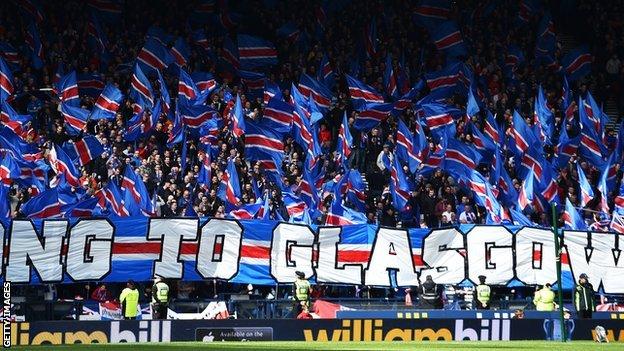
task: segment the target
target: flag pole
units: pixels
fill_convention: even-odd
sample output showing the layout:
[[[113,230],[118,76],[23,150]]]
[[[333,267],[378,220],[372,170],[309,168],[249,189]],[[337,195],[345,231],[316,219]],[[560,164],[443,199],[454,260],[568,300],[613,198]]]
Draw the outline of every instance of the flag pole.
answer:
[[[567,339],[566,334],[563,305],[562,290],[562,272],[561,251],[559,238],[558,233],[558,223],[556,207],[557,205],[554,201],[551,205],[552,216],[553,226],[553,231],[555,250],[556,264],[557,280],[558,300],[559,314],[562,342],[566,342]]]

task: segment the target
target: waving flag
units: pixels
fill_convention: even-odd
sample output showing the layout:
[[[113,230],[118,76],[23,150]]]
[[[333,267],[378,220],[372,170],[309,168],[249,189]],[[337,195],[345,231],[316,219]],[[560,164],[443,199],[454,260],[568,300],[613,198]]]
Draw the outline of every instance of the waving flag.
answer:
[[[550,110],[547,105],[547,101],[543,90],[541,84],[538,88],[538,94],[535,100],[534,117],[536,133],[535,134],[540,137],[540,140],[547,145],[551,145],[551,138],[553,134],[554,126],[554,114]]]
[[[582,123],[586,126],[590,126],[592,124],[587,122],[587,119],[593,123],[596,134],[604,139],[604,127],[608,125],[610,121],[610,117],[604,113],[589,91],[588,91],[585,98],[580,106],[584,109],[584,117],[586,120]]]
[[[474,194],[476,203],[481,206],[485,207],[489,214],[491,214],[491,218],[492,222],[499,223],[504,215],[504,211],[495,197],[492,188],[485,178],[480,173],[473,169],[471,169],[461,177],[467,186]]]
[[[198,88],[195,83],[191,77],[187,72],[180,68],[179,72],[178,95],[178,99],[195,100],[200,93]]]
[[[385,64],[385,68],[383,78],[384,85],[386,92],[390,97],[397,98],[399,94],[398,87],[398,81],[397,76],[394,71],[392,63],[392,58],[390,54],[387,54]]]
[[[591,65],[593,58],[587,46],[583,45],[571,51],[561,59],[561,63],[564,70],[566,74],[570,81],[575,81],[582,78],[586,75],[591,72]]]
[[[96,216],[99,214],[98,204],[99,200],[97,197],[88,197],[77,202],[63,209],[65,219],[66,218],[88,218]]]
[[[10,44],[6,42],[0,41],[0,58],[4,58],[8,63],[16,66],[20,64],[20,57],[16,49]]]
[[[593,116],[588,115],[587,111],[593,111],[593,110],[585,108],[584,103],[580,101],[579,106],[579,116],[581,128],[581,135],[579,149],[582,156],[586,159],[591,161],[595,164],[601,164],[604,162],[603,157],[607,152],[606,148],[603,143],[601,138],[596,131]]]
[[[247,204],[243,205],[237,209],[233,210],[229,212],[229,217],[236,219],[254,219],[259,211],[263,205],[262,203],[256,203],[252,204]]]
[[[467,48],[462,38],[460,30],[455,21],[448,20],[437,26],[435,30],[431,32],[431,37],[437,49],[444,52],[448,56],[452,57],[467,56]]]
[[[348,86],[352,104],[356,110],[358,110],[366,106],[366,104],[373,103],[383,103],[384,101],[383,96],[380,94],[373,88],[348,75],[346,75]]]
[[[534,198],[534,177],[535,179],[534,173],[532,168],[527,176],[524,180],[519,192],[518,197],[517,203],[519,210],[523,210],[533,202]]]
[[[149,103],[148,108],[151,108],[154,104],[154,95],[151,83],[149,81],[139,66],[140,65],[135,65],[133,74],[131,80],[130,97],[137,101],[141,100]]]
[[[263,110],[263,120],[267,122],[271,128],[279,132],[283,133],[287,133],[291,130],[293,123],[293,107],[289,104],[283,101],[273,98],[268,103]]]
[[[58,174],[63,174],[70,185],[74,187],[80,187],[80,177],[79,173],[74,165],[72,161],[62,148],[55,145],[50,150],[50,156],[49,154],[50,163],[54,171]]]
[[[245,137],[245,154],[248,159],[256,161],[259,160],[273,160],[277,163],[277,167],[281,167],[281,161],[283,158],[283,153],[284,145],[282,140],[284,135],[274,130],[269,127],[250,120],[247,123]]]
[[[403,211],[407,204],[409,200],[410,192],[410,186],[397,157],[394,157],[392,166],[390,169],[391,177],[390,186],[390,190],[392,195],[393,203],[394,207],[399,211]]]
[[[413,102],[417,97],[420,92],[424,87],[424,82],[421,78],[418,83],[405,94],[398,99],[394,104],[394,109],[397,111],[403,111],[408,108],[412,108]]]
[[[425,135],[421,134],[414,137],[403,121],[404,120],[399,119],[396,140],[396,148],[395,157],[406,163],[409,165],[410,172],[415,173],[423,160],[422,151],[424,147],[423,140]],[[425,139],[424,143],[426,143]]]
[[[613,157],[612,153],[602,168],[597,186],[597,189],[601,192],[600,211],[604,213],[610,213],[607,198],[609,195],[609,188],[608,183],[610,182],[615,185],[615,179],[617,172],[616,168],[612,161]],[[611,182],[608,178],[612,178]]]
[[[315,167],[317,156],[321,153],[321,149],[314,135],[312,134],[313,130],[308,119],[302,109],[297,105],[295,105],[295,109],[292,114],[293,127],[291,135],[294,135],[296,141],[306,154],[306,164],[310,167]]]
[[[80,103],[76,72],[72,70],[72,72],[68,74],[61,78],[58,85],[60,90],[59,93],[59,98],[61,102],[66,104],[70,106],[78,107]]]
[[[92,13],[87,24],[88,42],[92,50],[98,53],[106,53],[107,41],[103,31],[100,25],[98,18]]]
[[[33,68],[38,69],[43,68],[44,62],[43,48],[37,26],[35,22],[31,21],[29,25],[25,36],[25,40],[29,47],[31,51],[31,57]]]
[[[203,157],[200,164],[200,169],[197,178],[197,182],[207,187],[209,187],[211,183],[212,179],[211,156],[209,150],[208,152],[202,153]]]
[[[520,165],[518,169],[518,175],[521,177],[525,177],[529,172],[532,169],[537,180],[541,179],[543,174],[543,170],[547,163],[541,149],[536,148],[532,148],[522,155]]]
[[[536,45],[535,52],[536,56],[546,56],[553,55],[555,51],[556,47],[556,38],[554,28],[554,24],[551,17],[550,13],[545,13],[542,17],[538,26]]]
[[[228,165],[226,169],[223,173],[220,186],[219,185],[218,196],[223,200],[232,205],[236,205],[240,202],[241,194],[238,173],[233,159],[228,160]]]
[[[154,38],[148,38],[137,56],[137,62],[144,71],[155,70],[162,70],[168,67],[168,65],[174,62],[174,58],[163,44]]]
[[[14,91],[13,82],[13,76],[11,71],[4,59],[0,56],[0,101],[5,101],[8,97],[12,95]]]
[[[301,73],[300,80],[298,86],[299,90],[305,97],[312,96],[317,105],[324,111],[328,109],[331,104],[332,94],[330,90],[305,73]]]
[[[277,51],[272,43],[260,38],[248,35],[238,35],[238,50],[241,68],[246,69],[252,69],[260,67],[271,66],[277,64]]]
[[[503,204],[510,206],[515,203],[518,198],[518,194],[515,188],[507,171],[504,166],[504,160],[501,155],[499,147],[497,145],[494,155],[494,163],[490,178],[491,183],[496,186],[499,191],[499,198]]]
[[[218,112],[211,107],[206,105],[189,105],[188,103],[184,103],[180,101],[179,106],[179,112],[182,117],[184,125],[193,128],[199,128],[207,121],[217,116]]]
[[[191,54],[191,51],[183,37],[178,37],[175,42],[171,49],[171,54],[173,58],[175,63],[180,67],[185,67]]]
[[[484,134],[486,135],[498,145],[501,145],[502,141],[502,134],[498,125],[498,124],[488,109],[487,112],[487,116],[485,121],[484,130]]]
[[[564,228],[571,230],[586,230],[587,226],[579,214],[576,208],[572,204],[568,198],[566,198],[565,209],[562,215],[562,219],[564,220]]]
[[[425,122],[431,133],[437,139],[454,136],[456,132],[455,122],[451,114],[447,105],[433,103],[420,105],[425,114]]]
[[[571,158],[577,155],[577,151],[580,144],[581,136],[578,136],[572,139],[569,138],[567,132],[566,128],[561,128],[558,142],[554,150],[558,168],[562,168],[566,166]]]
[[[233,69],[236,70],[241,69],[241,65],[239,57],[239,52],[237,47],[235,43],[228,37],[224,38],[223,46],[221,52],[221,60],[223,61]]]
[[[81,95],[86,95],[94,98],[98,96],[104,88],[105,84],[103,80],[101,75],[97,73],[81,73],[77,75],[77,83],[79,91]]]
[[[255,72],[240,70],[238,73],[247,96],[253,99],[263,96],[266,79],[265,74]]]
[[[63,145],[63,149],[68,156],[75,162],[77,162],[80,166],[84,166],[104,153],[104,147],[94,135],[85,134],[82,139],[74,142],[70,140]]]
[[[518,112],[514,110],[513,117],[513,126],[510,127],[509,132],[511,136],[511,142],[515,145],[516,155],[520,156],[521,155],[531,148],[537,145],[541,145],[538,141],[533,132]]]
[[[245,135],[246,126],[244,118],[242,105],[239,94],[237,95],[234,107],[232,110],[230,125],[232,134],[237,137],[241,137],[244,133]]]
[[[51,188],[28,200],[20,209],[21,212],[25,214],[29,218],[56,218],[61,216],[61,204],[58,197],[58,188]]]
[[[125,195],[114,181],[109,181],[105,188],[103,188],[103,194],[106,206],[114,215],[122,217],[127,217],[131,215],[130,211],[126,208],[124,199]],[[101,206],[101,200],[100,203]]]
[[[217,87],[217,83],[214,77],[211,73],[205,72],[194,72],[190,74],[192,78],[200,92],[211,91]]]
[[[14,158],[14,157],[7,153],[2,159],[0,163],[0,182],[9,187],[12,179],[18,179],[21,175],[21,170]]]
[[[472,73],[468,67],[463,62],[457,62],[453,63],[450,63],[441,70],[432,72],[425,73],[426,83],[430,90],[430,92],[435,98],[442,97],[447,97],[457,92],[463,94],[465,93],[469,86]]]
[[[624,215],[624,182],[622,182],[618,193],[614,200],[614,206],[615,204],[614,212],[621,214],[619,215]]]
[[[511,78],[515,78],[514,74],[520,64],[524,63],[524,55],[521,49],[517,46],[513,44],[507,45],[507,53],[505,57],[504,64],[505,64],[504,68],[505,76]]]
[[[282,101],[284,100],[282,93],[279,86],[275,83],[271,81],[267,80],[265,83],[263,97],[263,102],[268,105],[269,100],[273,98],[275,98]]]
[[[455,171],[458,174],[463,174],[466,168],[469,169],[476,169],[482,157],[474,148],[455,139],[449,139],[447,145],[444,163],[444,169]]]
[[[372,58],[376,56],[377,50],[377,37],[376,22],[375,18],[372,18],[367,25],[364,26],[364,46],[366,54],[368,58]]]
[[[118,110],[123,99],[123,96],[120,90],[112,84],[108,84],[104,89],[96,101],[92,112],[89,118],[94,120],[103,119],[111,119],[115,118],[115,115]]]
[[[430,30],[435,28],[449,18],[451,11],[451,2],[448,0],[421,0],[418,6],[414,11],[414,18],[416,23]]]
[[[348,169],[346,184],[347,182],[347,189],[346,196],[347,200],[357,208],[359,212],[364,212],[366,209],[366,201],[367,197],[366,190],[366,186],[363,181],[360,172],[356,169]]]
[[[133,171],[129,165],[126,165],[121,184],[122,189],[123,189],[130,194],[135,202],[140,208],[143,213],[148,216],[154,213],[154,211],[150,197],[146,187],[143,181],[140,176]]]
[[[298,185],[298,191],[301,199],[305,201],[309,209],[316,209],[319,203],[319,198],[318,191],[313,178],[311,172],[308,168],[304,167],[302,176],[300,181]]]
[[[355,128],[362,131],[368,131],[377,126],[388,118],[394,107],[393,103],[382,103],[378,104],[375,103],[371,104],[366,104],[361,111],[356,114],[354,125]]]
[[[72,106],[62,102],[60,104],[60,111],[63,116],[68,134],[75,136],[86,130],[87,122],[89,118],[89,111],[81,108]]]
[[[624,217],[621,215],[617,213],[613,213],[612,220],[609,227],[612,231],[622,234],[624,234]]]
[[[320,82],[327,88],[332,88],[335,82],[335,74],[327,55],[328,54],[324,54],[320,64],[317,79]]]
[[[327,214],[325,224],[330,225],[341,226],[353,224],[359,224],[366,223],[366,216],[362,213],[343,206],[339,198],[333,201]]]
[[[342,160],[343,164],[346,162],[351,152],[351,148],[353,141],[349,128],[346,112],[346,110],[343,115],[343,119],[338,133],[337,150]]]
[[[585,207],[589,201],[590,202],[593,199],[594,195],[592,188],[587,179],[584,172],[579,163],[575,166],[577,167],[578,178],[580,190],[580,199],[581,207]]]
[[[562,108],[565,112],[565,116],[567,121],[573,120],[574,116],[574,112],[576,111],[577,107],[576,103],[573,98],[571,90],[569,86],[568,79],[564,74],[563,81],[562,104]]]
[[[283,196],[284,205],[288,214],[291,218],[293,217],[301,219],[307,211],[307,207],[305,202],[295,195],[291,193],[285,192],[284,191]]]
[[[490,158],[491,152],[495,150],[496,146],[494,142],[487,136],[482,133],[473,122],[469,122],[466,129],[472,133],[472,140],[474,145],[477,150],[482,156]]]

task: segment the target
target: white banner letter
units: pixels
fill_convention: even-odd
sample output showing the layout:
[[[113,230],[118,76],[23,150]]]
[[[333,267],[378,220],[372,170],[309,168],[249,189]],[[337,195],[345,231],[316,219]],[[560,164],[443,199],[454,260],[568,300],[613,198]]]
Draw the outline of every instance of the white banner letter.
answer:
[[[100,219],[96,220],[81,220],[74,225],[70,230],[68,249],[66,261],[67,274],[74,280],[99,280],[110,271],[111,261],[111,252],[113,233],[114,229],[110,222],[105,219]],[[89,246],[89,250],[85,252],[87,245]]]
[[[28,220],[14,220],[12,223],[8,264],[6,268],[6,280],[17,283],[30,283],[31,267],[27,262],[28,257],[32,262],[32,264],[41,279],[41,282],[60,282],[63,278],[63,267],[61,257],[61,251],[63,243],[63,239],[66,235],[68,221],[47,220],[43,221],[43,226],[41,238],[37,233],[32,222]]]
[[[362,264],[343,264],[337,262],[339,247],[344,245],[339,244],[341,229],[340,227],[320,227],[318,231],[319,250],[318,257],[318,266],[316,270],[317,276],[317,282],[328,283],[357,284],[362,284]]]
[[[162,219],[150,219],[148,235],[148,240],[161,240],[161,252],[159,260],[155,260],[154,271],[154,275],[158,275],[164,278],[182,279],[183,275],[183,265],[180,256],[180,250],[183,241],[189,241],[196,240],[198,228],[198,219],[176,219],[164,218]]]
[[[422,257],[424,264],[428,267],[421,270],[420,274],[421,280],[428,275],[431,275],[434,281],[439,284],[458,284],[465,279],[465,257],[461,252],[465,253],[464,236],[461,232],[454,228],[434,230],[423,240],[422,251]]]
[[[237,222],[229,220],[215,219],[210,219],[203,227],[202,226],[197,259],[197,269],[200,275],[204,278],[217,278],[229,280],[237,274],[240,254],[242,234],[243,229]]]
[[[365,271],[365,285],[380,286],[391,286],[389,271],[396,270],[396,282],[398,286],[409,286],[418,285],[418,280],[413,261],[413,254],[411,248],[408,231],[404,229],[399,229],[379,228],[372,250],[370,260],[367,268]]]
[[[295,271],[302,271],[307,279],[314,274],[312,263],[312,247],[314,243],[314,233],[306,226],[283,223],[280,223],[275,229],[273,233],[271,255],[271,274],[279,283],[290,283],[296,280]]]
[[[479,282],[478,276],[483,275],[487,277],[487,284],[498,284],[503,285],[508,283],[514,276],[513,268],[512,233],[502,226],[476,226],[466,234],[467,236],[467,251],[469,271],[469,278],[475,283]]]

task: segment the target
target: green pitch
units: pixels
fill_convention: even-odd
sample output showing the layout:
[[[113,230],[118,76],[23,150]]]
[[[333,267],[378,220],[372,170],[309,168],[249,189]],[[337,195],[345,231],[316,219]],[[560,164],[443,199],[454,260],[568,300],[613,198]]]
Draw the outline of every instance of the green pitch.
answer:
[[[188,342],[129,344],[75,345],[49,346],[38,346],[12,347],[13,350],[108,350],[118,351],[122,350],[141,351],[202,350],[285,350],[293,351],[302,350],[418,350],[463,350],[467,351],[500,350],[510,351],[517,350],[529,350],[533,351],[546,350],[584,351],[593,350],[624,350],[624,345],[620,343],[599,344],[587,341],[576,341],[567,343],[538,341],[477,342],[465,342],[392,342],[316,342],[312,343],[306,342],[222,342],[208,343]]]

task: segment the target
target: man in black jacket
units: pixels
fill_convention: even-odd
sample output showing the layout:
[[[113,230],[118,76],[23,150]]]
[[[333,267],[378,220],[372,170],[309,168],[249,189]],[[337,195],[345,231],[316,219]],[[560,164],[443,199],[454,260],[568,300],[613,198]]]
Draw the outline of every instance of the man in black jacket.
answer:
[[[594,290],[592,284],[588,280],[588,276],[584,273],[579,276],[578,283],[575,288],[574,295],[574,301],[575,305],[579,318],[584,319],[592,319],[592,313],[595,309],[595,306],[593,298]]]
[[[419,289],[420,301],[420,307],[424,309],[437,309],[439,304],[439,295],[437,287],[437,284],[433,281],[431,276],[427,275],[425,281],[421,285]]]

